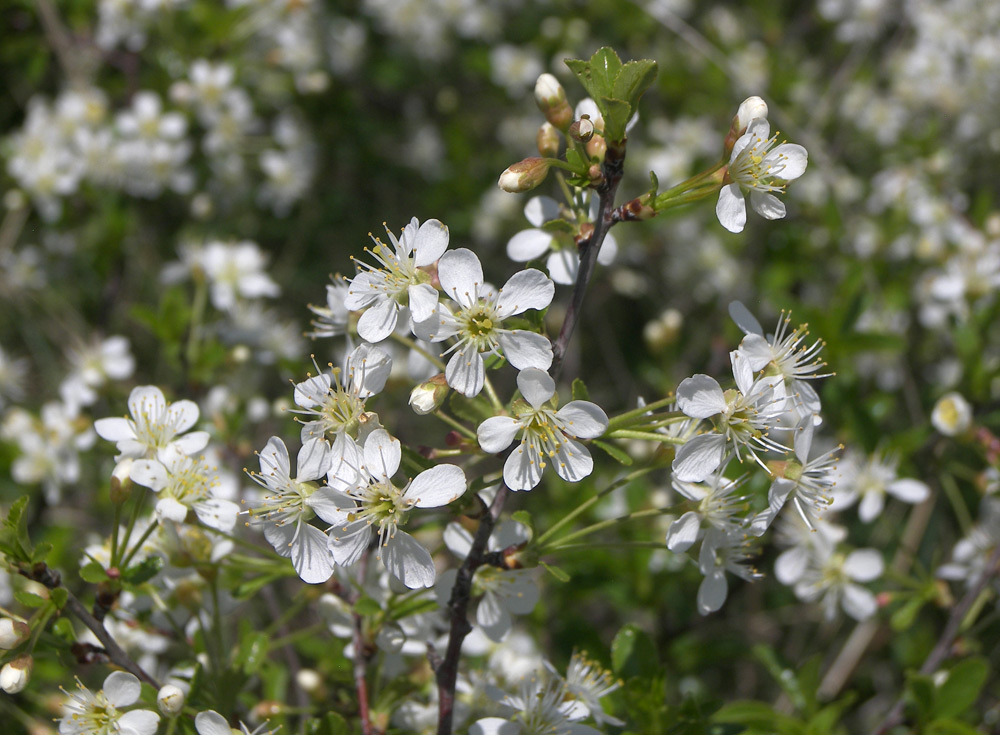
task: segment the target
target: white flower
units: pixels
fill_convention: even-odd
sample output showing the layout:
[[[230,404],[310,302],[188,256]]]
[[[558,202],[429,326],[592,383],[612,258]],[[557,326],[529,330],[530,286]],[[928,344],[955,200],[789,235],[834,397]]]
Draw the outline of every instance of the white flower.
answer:
[[[863,620],[874,615],[877,609],[877,603],[873,593],[855,582],[869,582],[881,576],[885,567],[881,556],[875,549],[857,549],[846,555],[842,553],[814,554],[811,558],[811,563],[795,586],[795,594],[802,599],[810,602],[822,599],[825,617],[831,621],[835,616],[838,605],[842,606],[845,612],[856,620]]]
[[[505,319],[530,309],[544,309],[550,304],[554,294],[554,283],[539,270],[530,269],[514,274],[498,292],[484,283],[482,266],[476,254],[465,248],[451,251],[442,256],[437,270],[442,288],[455,302],[457,310],[453,314],[441,306],[433,318],[415,324],[417,336],[435,343],[455,336],[456,342],[450,349],[456,351],[447,365],[445,373],[448,385],[471,398],[482,390],[485,379],[485,366],[481,352],[496,354],[499,347],[510,364],[520,370],[531,368],[548,369],[552,360],[551,342],[543,335],[520,329],[504,329],[503,324]]]
[[[360,272],[350,283],[345,303],[346,308],[352,311],[367,309],[358,321],[358,334],[367,341],[374,343],[386,338],[395,330],[400,308],[408,307],[414,321],[424,321],[434,314],[438,300],[438,292],[431,284],[431,274],[420,269],[431,265],[443,255],[449,243],[449,229],[435,218],[422,224],[414,217],[398,239],[387,227],[386,232],[392,245],[391,249],[374,237],[374,247],[368,251],[378,261],[380,268],[354,261]]]
[[[168,404],[161,390],[154,386],[138,386],[131,391],[128,403],[132,418],[109,417],[95,421],[94,427],[98,435],[107,440],[116,442],[119,455],[116,460],[124,457],[141,458],[157,458],[170,447],[184,455],[190,455],[203,449],[208,444],[209,434],[203,431],[196,431],[178,436],[192,427],[199,418],[199,407],[191,400],[183,400]]]
[[[866,523],[873,521],[883,510],[886,493],[904,502],[917,505],[929,497],[930,489],[924,482],[907,478],[897,478],[898,459],[890,457],[884,458],[875,453],[867,461],[858,453],[848,453],[841,462],[834,498],[834,509],[840,511],[852,505],[860,499],[858,511],[859,518]]]
[[[345,465],[339,474],[329,478],[332,487],[340,491],[335,499],[337,506],[331,521],[329,547],[337,564],[348,565],[357,561],[368,547],[373,533],[377,536],[379,549],[377,555],[391,574],[409,588],[431,587],[434,583],[435,569],[429,552],[409,534],[400,529],[412,508],[436,508],[452,502],[466,492],[467,484],[464,472],[455,465],[443,464],[424,471],[402,487],[394,485],[391,478],[397,473],[401,459],[401,444],[383,429],[377,429],[369,435],[364,445],[364,465],[351,472]]]
[[[546,267],[552,280],[563,285],[573,285],[576,281],[580,260],[575,239],[558,236],[541,228],[548,221],[559,219],[576,219],[577,214],[564,211],[556,200],[545,196],[537,196],[530,199],[524,209],[524,214],[533,228],[519,232],[508,241],[506,251],[509,258],[516,262],[526,262],[542,257],[547,251],[552,250],[546,261]],[[613,263],[619,249],[612,234],[608,233],[598,256],[598,262],[606,266]],[[591,198],[589,221],[593,222],[597,215],[598,197]]]
[[[696,503],[695,509],[684,513],[681,517],[672,523],[666,534],[666,545],[669,550],[676,553],[682,553],[688,550],[702,534],[705,526],[729,533],[735,532],[741,526],[742,518],[738,516],[745,510],[749,496],[736,494],[736,490],[744,483],[745,477],[732,481],[723,477],[724,467],[711,475],[703,482],[685,482],[674,477],[672,483],[673,489],[688,499]]]
[[[102,689],[95,694],[78,682],[78,692],[67,693],[69,698],[64,704],[65,713],[59,724],[59,735],[154,735],[159,721],[159,715],[151,710],[140,709],[124,712],[120,710],[138,701],[142,688],[137,677],[130,673],[115,671],[105,679]]]
[[[704,577],[697,594],[697,604],[700,614],[706,615],[721,608],[728,596],[728,585],[725,572],[730,572],[748,581],[752,581],[762,576],[752,567],[745,566],[750,555],[745,536],[741,531],[730,532],[713,528],[707,531],[700,550],[699,559],[699,568]]]
[[[315,329],[306,335],[313,338],[332,337],[346,334],[349,320],[349,311],[345,305],[345,302],[349,288],[348,284],[341,276],[335,276],[331,284],[327,285],[327,306],[309,305],[309,309],[318,317],[311,322]]]
[[[555,394],[555,384],[551,377],[542,370],[530,368],[520,371],[517,380],[518,387],[528,405],[521,404],[514,407],[515,417],[499,416],[486,419],[478,428],[478,441],[483,450],[489,453],[498,453],[510,446],[518,432],[522,432],[520,446],[508,455],[503,471],[504,481],[511,490],[530,490],[540,482],[543,470],[550,460],[554,463],[557,474],[567,482],[577,482],[591,474],[594,463],[588,450],[573,438],[591,439],[601,436],[608,428],[608,419],[603,410],[594,403],[580,400],[572,401],[557,411],[548,404]]]
[[[972,418],[972,410],[970,404],[960,393],[951,392],[941,397],[935,404],[931,416],[931,422],[935,429],[947,436],[955,436],[967,430],[971,424]]]
[[[262,723],[252,730],[243,722],[239,721],[239,728],[231,728],[228,721],[220,714],[212,710],[208,710],[198,713],[195,717],[195,727],[199,735],[271,735],[279,730],[269,728],[267,722]]]
[[[328,538],[324,532],[308,523],[315,514],[329,522],[336,517],[333,491],[327,486],[318,486],[316,480],[325,476],[330,466],[330,450],[324,439],[316,438],[304,442],[297,456],[298,475],[294,480],[290,474],[290,459],[282,439],[273,436],[259,455],[261,473],[249,473],[255,481],[270,492],[250,513],[254,525],[263,525],[265,536],[279,554],[290,558],[297,573],[306,582],[312,584],[324,582],[333,574],[334,562],[328,547]]]
[[[746,221],[746,208],[742,189],[749,189],[751,205],[759,214],[767,219],[779,219],[785,216],[785,206],[772,192],[783,192],[787,182],[801,176],[807,166],[807,152],[803,146],[785,143],[775,145],[778,135],[770,136],[770,128],[767,119],[757,118],[750,121],[747,130],[735,143],[728,166],[727,180],[731,182],[722,187],[716,210],[720,223],[730,232],[742,232]]]
[[[708,375],[699,374],[682,381],[677,391],[677,406],[684,414],[697,419],[714,418],[715,431],[690,438],[678,451],[671,467],[677,479],[688,482],[699,482],[704,480],[722,464],[727,454],[731,452],[742,462],[741,449],[746,451],[761,467],[766,467],[756,453],[755,448],[785,452],[787,448],[768,437],[768,431],[777,424],[784,412],[785,397],[783,385],[778,377],[761,377],[755,381],[748,359],[739,350],[730,352],[733,373],[738,387],[724,392],[717,381]]]
[[[193,510],[200,521],[208,527],[228,533],[234,529],[239,508],[236,504],[230,501],[213,497],[213,488],[219,484],[219,479],[203,458],[193,458],[174,451],[165,451],[160,454],[160,460],[140,459],[134,461],[129,474],[133,481],[158,493],[155,511],[161,523],[165,520],[184,523],[189,510]]]
[[[596,723],[605,723],[616,726],[624,726],[624,722],[605,713],[600,703],[601,699],[618,688],[621,683],[613,679],[612,673],[590,659],[586,655],[574,652],[568,665],[565,681],[566,691],[570,698],[582,702],[587,708]]]
[[[211,299],[213,306],[221,311],[231,311],[236,304],[237,298],[252,299],[263,297],[277,297],[280,291],[279,287],[264,270],[267,265],[267,258],[256,243],[249,241],[234,243],[213,241],[206,244],[200,256],[200,263],[211,285]]]
[[[600,731],[578,722],[588,716],[589,710],[583,702],[569,698],[565,682],[560,677],[549,675],[534,675],[523,678],[518,695],[505,694],[499,702],[515,711],[509,719],[490,717],[478,720],[469,729],[469,735],[599,735]]]
[[[68,404],[79,406],[89,406],[97,400],[96,389],[100,388],[109,379],[120,380],[130,377],[134,369],[135,361],[131,354],[128,340],[122,336],[113,336],[103,340],[93,341],[70,351],[70,364],[69,375],[59,387],[61,398]]]

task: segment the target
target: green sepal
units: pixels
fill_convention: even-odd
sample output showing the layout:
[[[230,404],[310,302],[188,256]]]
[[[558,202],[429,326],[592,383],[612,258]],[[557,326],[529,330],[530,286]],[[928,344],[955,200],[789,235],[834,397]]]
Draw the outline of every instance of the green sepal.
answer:
[[[92,561],[83,566],[80,570],[80,578],[89,583],[93,584],[97,584],[108,581],[108,577],[106,571],[102,565],[96,561]]]
[[[538,563],[557,580],[564,583],[569,582],[571,578],[569,574],[560,568],[541,561]]]
[[[371,617],[381,614],[382,608],[380,604],[370,597],[364,596],[359,599],[354,605],[354,611],[359,615]]]
[[[128,585],[136,586],[140,585],[154,577],[164,566],[164,562],[163,558],[157,555],[153,555],[136,564],[132,565],[122,573],[121,578],[124,583]]]
[[[34,593],[23,590],[14,591],[14,598],[22,605],[29,608],[39,608],[49,603],[48,600]]]
[[[633,463],[633,459],[624,451],[612,444],[595,439],[591,440],[591,444],[598,447],[622,465],[630,467]]]

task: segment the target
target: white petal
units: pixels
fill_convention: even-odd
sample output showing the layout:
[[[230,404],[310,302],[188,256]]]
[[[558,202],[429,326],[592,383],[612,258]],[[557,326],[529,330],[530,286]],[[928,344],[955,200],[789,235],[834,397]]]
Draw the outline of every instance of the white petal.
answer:
[[[165,497],[158,500],[155,507],[155,511],[160,520],[164,519],[179,523],[183,523],[187,516],[189,508],[173,498]]]
[[[155,491],[159,491],[167,485],[169,477],[166,467],[158,461],[154,460],[139,459],[134,461],[129,471],[129,475],[132,481],[138,484],[151,489]]]
[[[469,307],[475,302],[478,291],[484,284],[483,270],[479,258],[471,250],[460,248],[445,253],[441,258],[438,267],[439,280],[443,291],[462,306]]]
[[[303,408],[312,408],[321,404],[326,396],[329,392],[332,382],[331,377],[325,373],[300,382],[302,383],[295,384],[293,392],[293,399],[296,405]]]
[[[717,469],[722,462],[726,441],[724,436],[712,433],[695,436],[684,444],[678,451],[672,464],[673,475],[676,479],[687,482],[702,482]]]
[[[794,449],[796,456],[802,464],[807,463],[815,430],[815,425],[811,416],[806,416],[801,419],[795,429],[794,442]]]
[[[730,352],[731,363],[735,381],[740,392],[745,396],[749,396],[751,392],[751,387],[754,382],[753,372],[750,366],[750,359],[738,349]]]
[[[482,389],[485,382],[485,367],[483,359],[474,345],[470,343],[453,355],[447,364],[445,374],[448,385],[460,393],[470,398],[476,396]]]
[[[734,183],[722,187],[716,209],[716,213],[721,225],[730,232],[739,233],[744,229],[746,221],[746,206],[745,201],[738,185]]]
[[[476,623],[492,641],[499,642],[511,627],[511,616],[500,604],[497,596],[490,591],[487,591],[478,605],[476,612]]]
[[[868,523],[872,521],[882,512],[884,505],[884,497],[883,493],[876,491],[865,492],[861,499],[858,510],[859,517],[863,522]]]
[[[514,418],[503,416],[495,416],[487,419],[479,425],[477,432],[478,441],[482,449],[488,453],[494,454],[503,451],[512,443],[520,425]]]
[[[796,482],[783,478],[777,478],[772,484],[769,490],[768,497],[769,507],[755,516],[749,525],[748,532],[754,536],[761,536],[770,526],[774,519],[782,508],[791,493],[796,487]]]
[[[724,570],[717,569],[703,579],[698,591],[697,600],[698,610],[702,615],[706,615],[721,608],[727,598],[728,586]]]
[[[329,546],[329,540],[326,534],[307,523],[301,522],[299,534],[291,549],[291,557],[293,565],[300,578],[308,584],[318,584],[326,581],[332,576],[334,568],[334,561]]]
[[[523,730],[521,724],[497,717],[488,717],[479,720],[472,724],[469,729],[469,735],[523,735]]]
[[[166,412],[167,404],[162,392],[157,386],[137,386],[131,391],[128,401],[128,405],[132,416],[138,420],[142,415],[158,418]]]
[[[763,329],[758,321],[748,309],[739,301],[732,301],[729,305],[728,310],[731,317],[738,327],[747,335],[751,334],[764,335]]]
[[[848,554],[843,565],[844,572],[852,579],[859,582],[866,582],[874,580],[881,576],[884,570],[884,562],[881,554],[874,549],[857,549]]]
[[[321,486],[310,495],[305,502],[322,520],[334,525],[339,525],[347,522],[347,514],[355,510],[356,503],[343,493],[339,492],[328,486]]]
[[[554,283],[542,271],[534,269],[527,269],[514,274],[499,291],[499,297],[497,303],[497,314],[501,319],[531,309],[540,310],[548,307],[554,296]]]
[[[590,475],[593,469],[593,460],[588,450],[578,442],[568,439],[560,447],[552,459],[557,474],[563,479],[569,482],[577,482]]]
[[[553,357],[552,349],[550,340],[543,335],[524,330],[501,331],[498,340],[506,358],[516,369],[537,368],[543,370],[547,370],[551,364]]]
[[[382,552],[382,558],[387,570],[407,587],[411,589],[424,588],[433,586],[436,573],[432,558],[428,550],[407,533],[398,529],[395,534],[387,540]]]
[[[227,720],[218,713],[212,710],[208,710],[197,714],[195,718],[195,726],[199,735],[232,735],[231,729]]]
[[[102,687],[109,703],[117,707],[129,706],[137,701],[141,693],[141,685],[137,677],[130,673],[117,671],[112,673],[106,678]]]
[[[541,479],[543,468],[543,462],[542,458],[528,449],[524,442],[508,455],[504,465],[503,476],[508,488],[514,491],[530,490],[537,486]]]
[[[677,390],[677,406],[685,414],[694,418],[707,418],[725,411],[727,404],[722,390],[718,382],[712,377],[702,374],[698,374],[682,381]]]
[[[524,208],[524,214],[529,223],[536,227],[541,227],[546,221],[553,220],[559,217],[560,213],[560,203],[551,197],[543,196],[535,196],[528,201]]]
[[[183,454],[189,456],[203,450],[207,445],[210,439],[210,435],[204,431],[193,431],[181,436],[175,438],[171,443],[175,450],[179,451]],[[169,449],[167,453],[169,456]]]
[[[371,272],[363,272],[354,277],[350,282],[344,301],[345,308],[351,311],[357,311],[365,308],[382,295],[382,292],[373,285],[376,281]]]
[[[331,528],[328,547],[337,565],[348,566],[359,560],[367,548],[372,535],[371,527],[366,519],[361,519],[340,527]]]
[[[887,485],[886,491],[898,499],[908,503],[914,504],[921,503],[929,497],[930,493],[929,487],[923,482],[913,479],[897,479]]]
[[[766,158],[779,160],[782,166],[780,169],[776,167],[772,169],[772,173],[776,176],[787,181],[793,180],[801,176],[806,169],[808,161],[808,153],[802,145],[783,143],[775,148]]]
[[[331,467],[330,448],[324,438],[312,438],[303,443],[297,456],[297,469],[296,480],[301,481],[315,480],[325,476]]]
[[[781,583],[787,586],[793,585],[800,580],[808,565],[809,555],[805,547],[793,547],[781,553],[775,563],[774,571],[776,579]]]
[[[449,228],[437,219],[431,219],[424,222],[418,229],[412,245],[413,249],[414,263],[417,267],[427,266],[440,259],[447,249],[449,242]]]
[[[588,439],[596,438],[602,435],[607,429],[609,422],[607,415],[600,407],[590,401],[576,400],[567,404],[560,409],[555,414],[562,424],[563,431],[568,434],[577,438]]]
[[[616,241],[612,234],[608,233],[605,238],[597,258],[598,263],[605,266],[610,265],[615,261],[618,253],[618,246]]]
[[[852,617],[857,620],[864,620],[874,615],[877,609],[877,602],[875,597],[871,592],[864,588],[857,585],[847,584],[843,590],[843,595],[842,604],[845,611]]]
[[[232,531],[235,527],[240,510],[239,506],[235,502],[217,498],[212,498],[195,504],[194,509],[199,520],[208,527],[228,533]]]
[[[421,321],[414,321],[413,332],[418,339],[428,342],[440,342],[455,334],[458,330],[458,324],[455,318],[443,303],[439,302],[435,311],[428,319]]]
[[[364,447],[364,455],[366,467],[371,476],[379,480],[387,480],[395,474],[399,467],[401,459],[401,444],[398,439],[393,438],[383,428],[372,432],[366,441]]]
[[[151,710],[144,710],[140,709],[131,711],[124,714],[119,718],[117,723],[119,728],[120,735],[153,735],[157,729],[159,720],[159,715]]]
[[[171,404],[167,412],[170,422],[177,433],[182,433],[192,427],[197,421],[200,414],[198,406],[193,401],[187,400],[181,400]]]
[[[545,231],[537,229],[528,229],[515,234],[508,242],[506,247],[507,257],[516,262],[526,262],[539,257],[547,251],[552,243],[553,236]]]
[[[750,195],[750,199],[751,205],[755,211],[763,217],[769,220],[774,220],[784,218],[786,214],[786,209],[784,203],[774,195],[770,193],[751,190]]]
[[[94,428],[97,434],[103,439],[114,442],[135,438],[135,433],[132,424],[126,418],[110,417],[96,420],[94,423]]]
[[[347,361],[347,365],[349,376],[348,380],[352,390],[361,398],[366,398],[374,394],[381,392],[392,370],[392,358],[387,352],[369,344],[361,344],[352,352]]]
[[[458,557],[464,559],[468,554],[471,549],[474,540],[472,534],[458,523],[452,522],[447,525],[442,535],[445,544],[450,551]],[[443,577],[439,582],[443,582]]]
[[[749,363],[750,369],[755,372],[763,368],[775,358],[771,346],[762,335],[752,333],[745,336],[740,344],[739,351],[745,355]]]
[[[673,522],[667,531],[665,539],[667,547],[671,552],[682,553],[688,550],[696,541],[700,532],[700,516],[696,513],[690,510]]]
[[[438,301],[438,292],[432,285],[426,284],[417,284],[409,286],[407,290],[409,307],[414,321],[423,321],[432,317],[435,313]]]
[[[282,440],[277,437],[271,437],[264,448],[259,454],[259,458],[262,476],[266,479],[270,477],[281,478],[290,478],[290,459],[286,448]]]
[[[389,298],[383,298],[378,300],[362,314],[358,322],[358,334],[366,341],[372,343],[380,342],[390,336],[396,328],[398,316],[398,307],[395,301]]]
[[[578,253],[574,250],[564,248],[551,253],[547,260],[546,264],[551,280],[562,285],[572,285],[576,282],[580,261]]]
[[[423,508],[439,507],[450,503],[465,493],[467,489],[467,481],[463,470],[456,465],[442,464],[431,468],[419,474],[412,482],[405,492],[403,497],[408,500],[413,500],[416,507]]]
[[[518,388],[523,397],[533,407],[537,409],[550,400],[555,393],[555,382],[543,369],[528,368],[520,371],[517,377]]]

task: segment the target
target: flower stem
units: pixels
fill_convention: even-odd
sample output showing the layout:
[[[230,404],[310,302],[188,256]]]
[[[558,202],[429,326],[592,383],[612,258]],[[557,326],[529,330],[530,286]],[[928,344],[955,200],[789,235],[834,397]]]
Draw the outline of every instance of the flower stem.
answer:
[[[675,396],[671,393],[669,396],[613,417],[609,421],[608,431],[627,425],[635,421],[640,421],[646,416],[656,410],[671,405],[675,400]]]
[[[602,521],[571,533],[553,542],[553,545],[545,549],[539,548],[539,553],[543,553],[560,547],[569,542],[586,536],[597,531],[623,524],[639,518],[661,515],[668,511],[664,509],[655,508],[638,511],[619,517]]]
[[[619,429],[605,434],[603,438],[618,439],[634,439],[651,441],[655,441],[668,444],[681,445],[685,443],[683,439],[655,432],[643,431],[627,429]]]
[[[485,376],[484,388],[496,414],[502,414],[504,411],[503,404],[501,403],[489,377]]]
[[[435,366],[439,370],[444,372],[446,366],[444,362],[438,357],[429,352],[414,340],[396,332],[393,332],[390,337],[397,342],[420,354]]]
[[[477,439],[477,434],[449,415],[439,409],[433,414],[438,418],[466,437],[473,440]]]

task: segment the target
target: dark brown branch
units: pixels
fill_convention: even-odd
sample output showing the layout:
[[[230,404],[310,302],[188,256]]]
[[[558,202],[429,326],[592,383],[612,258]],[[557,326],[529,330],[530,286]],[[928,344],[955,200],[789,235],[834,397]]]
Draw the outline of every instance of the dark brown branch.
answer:
[[[361,724],[362,735],[374,735],[374,731],[370,716],[369,697],[367,687],[367,664],[370,654],[363,638],[363,620],[361,614],[352,611],[353,627],[352,637],[354,653],[353,671]],[[369,552],[367,549],[360,558],[358,569],[359,586],[363,586],[367,572],[367,565]],[[360,596],[359,592],[351,602],[355,603]]]
[[[994,549],[980,578],[968,590],[952,611],[939,639],[918,672],[924,676],[935,672],[948,655],[958,634],[962,622],[969,611],[990,582],[1000,571],[1000,543]],[[882,735],[903,722],[905,701],[902,695],[886,716],[879,727],[874,731],[875,735]]]
[[[473,578],[476,570],[485,563],[487,543],[498,519],[508,493],[506,485],[501,483],[488,511],[483,514],[468,555],[459,569],[448,605],[450,621],[450,632],[445,656],[437,662],[436,671],[439,700],[439,714],[438,735],[451,735],[452,731],[456,685],[461,648],[465,638],[472,629],[467,616]],[[436,655],[432,651],[432,662]]]

